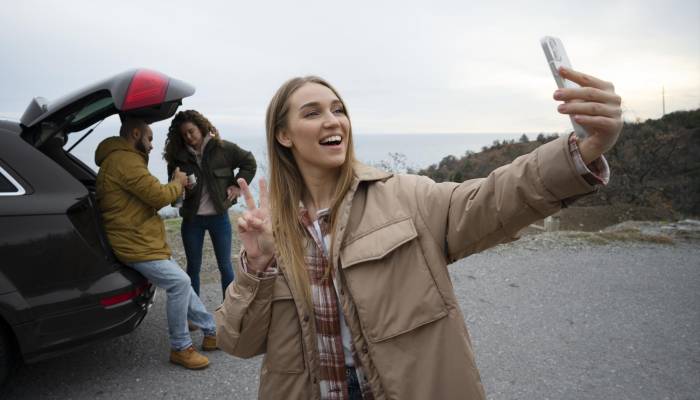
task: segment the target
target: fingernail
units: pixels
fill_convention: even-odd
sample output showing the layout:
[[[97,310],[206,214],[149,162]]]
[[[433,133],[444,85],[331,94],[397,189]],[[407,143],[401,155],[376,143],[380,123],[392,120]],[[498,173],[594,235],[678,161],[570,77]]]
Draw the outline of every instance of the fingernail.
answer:
[[[554,97],[555,99],[559,99],[561,98],[563,94],[561,90],[556,90],[554,93]]]
[[[566,106],[563,104],[562,104],[558,106],[558,111],[563,112],[566,110]]]

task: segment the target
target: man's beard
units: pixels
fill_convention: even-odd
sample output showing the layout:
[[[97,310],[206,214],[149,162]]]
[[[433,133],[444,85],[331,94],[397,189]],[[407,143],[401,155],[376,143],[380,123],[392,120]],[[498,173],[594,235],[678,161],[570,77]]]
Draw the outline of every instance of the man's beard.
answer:
[[[149,155],[146,147],[142,141],[138,141],[136,144],[136,149],[141,152],[145,155],[146,163],[147,165],[149,161]]]

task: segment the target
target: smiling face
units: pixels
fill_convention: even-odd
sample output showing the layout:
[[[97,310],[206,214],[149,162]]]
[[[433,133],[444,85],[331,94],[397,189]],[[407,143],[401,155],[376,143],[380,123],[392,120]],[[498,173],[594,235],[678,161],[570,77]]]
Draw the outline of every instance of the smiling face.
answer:
[[[289,98],[288,103],[289,109],[285,126],[276,135],[277,141],[283,146],[290,148],[297,164],[302,172],[314,170],[322,173],[337,170],[342,166],[346,159],[350,128],[350,121],[346,114],[344,105],[331,89],[321,84],[309,82],[297,89]]]
[[[188,121],[183,123],[180,128],[180,133],[184,142],[188,145],[197,150],[199,150],[201,146],[203,140],[203,136],[201,131],[197,125],[193,123]]]

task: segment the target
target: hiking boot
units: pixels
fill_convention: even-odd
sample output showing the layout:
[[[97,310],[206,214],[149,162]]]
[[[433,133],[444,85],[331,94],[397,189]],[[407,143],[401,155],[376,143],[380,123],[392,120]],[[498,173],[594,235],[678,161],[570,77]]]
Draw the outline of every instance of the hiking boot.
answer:
[[[188,330],[191,332],[195,331],[199,329],[200,328],[189,320],[187,321],[188,325]]]
[[[170,355],[170,362],[176,364],[180,365],[188,369],[193,369],[193,370],[206,368],[209,364],[208,358],[200,354],[195,350],[193,346],[191,346],[181,351],[171,350]]]
[[[202,350],[205,351],[213,351],[218,349],[217,345],[216,336],[206,336],[206,334],[203,338],[202,345]]]

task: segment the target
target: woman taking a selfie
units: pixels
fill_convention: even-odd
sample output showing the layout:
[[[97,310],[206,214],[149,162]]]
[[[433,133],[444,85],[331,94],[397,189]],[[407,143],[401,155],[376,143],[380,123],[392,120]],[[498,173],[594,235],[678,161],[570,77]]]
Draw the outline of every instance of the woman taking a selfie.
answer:
[[[187,272],[191,280],[191,284],[196,293],[200,294],[200,281],[199,277],[202,261],[202,251],[205,232],[209,231],[221,277],[222,296],[234,277],[231,260],[232,231],[228,213],[228,209],[235,204],[240,193],[237,178],[250,182],[256,173],[256,162],[252,154],[233,143],[221,139],[218,131],[205,116],[194,110],[177,112],[170,125],[165,145],[164,158],[167,162],[168,176],[178,167],[189,176],[194,176],[186,187],[184,198],[179,212],[182,217],[181,234],[187,261]],[[234,169],[238,169],[238,173],[234,175]]]
[[[238,278],[229,288],[224,304],[216,311],[218,347],[236,356],[248,358],[265,352],[260,379],[259,398],[268,399],[485,399],[466,324],[457,302],[447,268],[449,263],[497,244],[513,240],[520,229],[559,210],[563,204],[595,190],[594,185],[606,181],[608,170],[601,154],[613,146],[621,130],[620,101],[611,84],[577,72],[563,70],[561,75],[585,87],[556,91],[555,99],[565,101],[559,112],[576,115],[575,120],[588,129],[591,136],[579,142],[573,137],[557,139],[491,173],[488,177],[459,183],[436,183],[424,176],[392,175],[358,163],[354,158],[352,130],[345,104],[333,86],[318,77],[295,78],[282,85],[269,104],[266,122],[270,175],[269,196],[264,181],[260,180],[260,203],[257,207],[245,182],[239,181],[248,209],[237,222],[243,248]]]

